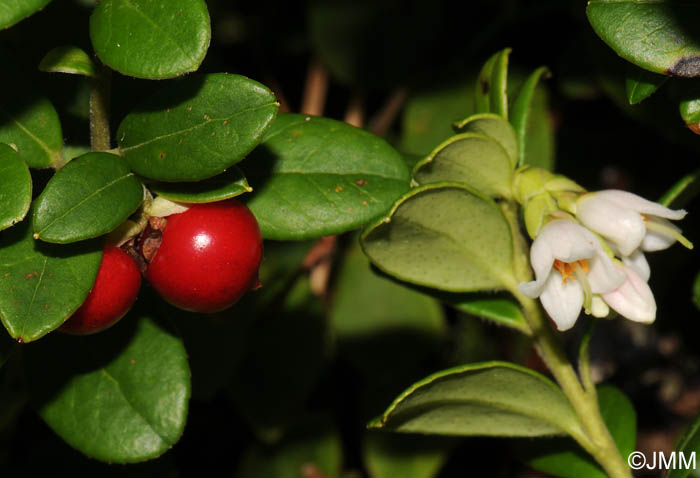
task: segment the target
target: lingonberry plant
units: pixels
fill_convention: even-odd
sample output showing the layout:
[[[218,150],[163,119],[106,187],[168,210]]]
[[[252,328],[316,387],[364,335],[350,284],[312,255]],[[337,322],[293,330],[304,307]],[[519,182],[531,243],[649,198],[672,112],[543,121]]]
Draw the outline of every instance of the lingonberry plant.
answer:
[[[21,477],[67,469],[73,475],[190,476],[210,462],[241,478],[521,476],[526,466],[552,476],[629,478],[640,463],[632,451],[693,453],[698,450],[697,354],[689,353],[698,327],[672,318],[684,315],[692,245],[697,171],[680,178],[668,149],[688,155],[676,142],[697,150],[700,101],[695,78],[699,76],[698,6],[677,1],[592,0],[588,2],[498,2],[474,7],[473,16],[449,15],[450,2],[349,1],[234,5],[219,0],[14,0],[0,5],[0,58],[5,66],[0,101],[0,391],[0,473]],[[660,416],[674,415],[662,432],[676,441],[652,447],[642,438]],[[649,404],[647,385],[655,379],[667,406]],[[650,128],[646,134],[602,99],[603,95]],[[327,101],[329,85],[338,86],[348,108]],[[690,364],[658,371],[649,356],[653,345],[655,360]],[[540,41],[529,25],[543,14],[548,18]],[[308,63],[305,84],[297,84],[300,59]],[[299,112],[284,92],[302,91]],[[510,42],[523,63],[509,66],[511,52]],[[667,476],[679,478],[691,471],[677,467]]]

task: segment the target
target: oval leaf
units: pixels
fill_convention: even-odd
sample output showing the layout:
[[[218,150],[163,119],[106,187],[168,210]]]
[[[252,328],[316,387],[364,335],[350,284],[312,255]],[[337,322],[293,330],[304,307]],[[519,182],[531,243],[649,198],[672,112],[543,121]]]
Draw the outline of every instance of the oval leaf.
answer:
[[[517,165],[522,166],[526,161],[527,144],[529,137],[533,135],[529,130],[535,126],[534,122],[541,119],[536,117],[531,113],[534,108],[534,101],[537,86],[541,78],[548,78],[552,75],[546,67],[541,67],[536,70],[526,79],[519,92],[514,104],[510,121],[517,137],[517,150],[518,152]]]
[[[700,42],[694,34],[692,26],[696,24],[700,18],[700,4],[692,2],[679,2],[675,0],[656,0],[652,2],[640,2],[636,0],[589,0],[587,10],[588,18],[596,33],[620,56],[640,67],[653,72],[684,77],[700,77]]]
[[[204,59],[211,38],[210,19],[206,4],[203,0],[171,0],[167,2],[124,0],[101,0],[95,9],[90,19],[90,35],[95,51],[104,64],[123,74],[148,79],[163,79],[176,77],[196,70]]]
[[[224,173],[214,177],[197,182],[179,183],[153,183],[148,185],[149,189],[156,194],[172,201],[188,203],[201,203],[214,202],[238,196],[244,193],[252,191],[245,177],[240,169],[234,166]]]
[[[649,72],[649,71],[636,67],[632,64],[628,63],[625,75],[626,90],[628,101],[631,105],[637,104],[649,97],[667,81],[669,77]]]
[[[435,478],[448,458],[449,453],[454,446],[454,439],[431,436],[427,436],[387,433],[369,430],[365,435],[363,447],[363,457],[372,478]]]
[[[46,72],[57,72],[71,74],[76,74],[94,78],[97,76],[96,68],[89,56],[82,49],[72,46],[61,46],[53,49],[42,59],[39,65],[40,70]]]
[[[536,457],[528,459],[529,464],[534,468],[560,477],[581,478],[604,478],[608,476],[598,465],[594,459],[587,454],[572,440],[563,440],[559,439],[530,443],[528,453],[536,453]],[[613,386],[605,386],[598,389],[598,398],[601,415],[621,455],[625,460],[634,451],[636,439],[636,413],[633,405],[623,392]]]
[[[14,227],[0,233],[0,282],[3,292],[0,296],[0,318],[12,337],[27,342],[35,340],[58,327],[80,306],[93,286],[102,259],[102,244],[96,241],[68,246],[58,246],[33,240],[30,221],[23,221]]]
[[[142,461],[159,456],[177,442],[184,430],[190,393],[190,375],[186,352],[180,339],[147,316],[133,311],[116,326],[104,333],[83,337],[57,334],[46,339],[27,351],[31,399],[43,420],[70,445],[89,457],[109,462],[124,463]]]
[[[120,152],[137,174],[156,180],[173,182],[202,180],[219,174],[245,157],[261,140],[265,131],[275,117],[278,106],[272,93],[264,85],[242,76],[229,74],[211,74],[203,77],[192,77],[176,82],[160,92],[140,110],[128,114],[119,126],[118,137]]]
[[[490,196],[511,197],[511,188],[514,165],[505,149],[500,143],[485,135],[474,133],[463,133],[454,136],[440,145],[429,155],[424,159],[417,163],[413,171],[414,178],[417,183],[422,184],[443,181],[455,181],[463,183]]]
[[[10,95],[4,97],[4,103],[0,105],[0,142],[13,145],[30,168],[61,167],[64,162],[61,152],[63,145],[63,139],[61,125],[56,111],[48,99],[41,97],[33,98],[22,95]]]
[[[490,137],[499,143],[507,152],[514,168],[518,157],[518,144],[516,138],[516,134],[510,123],[499,116],[494,114],[485,113],[470,116],[464,120],[454,123],[455,129],[465,132],[471,132],[481,134]]]
[[[410,387],[393,402],[380,418],[371,423],[370,427],[402,432],[466,436],[476,435],[487,436],[535,437],[567,433],[578,436],[583,433],[573,410],[562,391],[547,378],[529,369],[508,362],[487,362],[465,365],[436,373]]]
[[[359,227],[386,211],[391,205],[409,186],[409,172],[401,156],[385,141],[365,131],[335,120],[292,114],[282,114],[276,121],[260,147],[255,150],[242,166],[255,191],[251,196],[248,205],[258,219],[264,238],[286,240],[308,239],[345,232]]]
[[[494,113],[508,120],[508,98],[507,94],[508,60],[511,49],[507,48],[498,52],[489,58],[484,65],[477,79],[475,93],[476,113]]]
[[[7,228],[22,220],[29,210],[32,194],[32,179],[28,167],[22,158],[9,146],[0,143],[0,231]]]
[[[437,289],[455,292],[463,292],[509,288],[517,287],[512,270],[512,250],[511,233],[505,217],[493,201],[457,183],[434,183],[411,191],[399,199],[387,217],[369,226],[362,235],[361,239],[364,252],[379,269],[404,281]]]
[[[0,10],[0,29],[5,29],[15,24],[43,8],[51,2],[51,0],[10,0],[8,1],[4,1]]]
[[[137,209],[143,198],[143,187],[122,158],[109,153],[95,152],[86,154],[71,161],[52,178],[40,196],[36,199],[33,218],[34,238],[53,243],[69,243],[100,236],[112,231]]]
[[[470,295],[459,300],[448,302],[454,308],[472,315],[484,318],[505,326],[517,329],[525,333],[529,333],[529,328],[521,310],[514,300],[508,298],[474,295]]]

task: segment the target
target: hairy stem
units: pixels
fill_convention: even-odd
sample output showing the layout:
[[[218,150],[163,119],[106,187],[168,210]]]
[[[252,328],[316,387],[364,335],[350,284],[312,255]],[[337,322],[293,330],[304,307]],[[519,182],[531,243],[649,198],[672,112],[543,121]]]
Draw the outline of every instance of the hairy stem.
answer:
[[[90,97],[90,123],[91,149],[94,151],[108,151],[111,147],[111,141],[109,121],[110,109],[111,73],[106,66],[100,64],[98,76],[92,80],[92,89]]]

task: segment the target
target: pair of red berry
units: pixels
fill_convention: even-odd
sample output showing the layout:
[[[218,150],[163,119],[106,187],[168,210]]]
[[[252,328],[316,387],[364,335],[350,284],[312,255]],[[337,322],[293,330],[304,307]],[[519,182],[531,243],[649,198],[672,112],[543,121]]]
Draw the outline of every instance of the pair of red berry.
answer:
[[[262,258],[262,239],[256,219],[247,207],[234,198],[221,202],[193,205],[187,211],[169,216],[162,232],[162,239],[145,272],[145,277],[162,297],[175,306],[190,311],[210,313],[228,308],[257,283],[257,274]],[[119,248],[107,244],[94,287],[83,304],[61,327],[62,331],[75,334],[90,334],[106,329],[123,317],[133,305],[141,285],[141,274],[134,260]]]

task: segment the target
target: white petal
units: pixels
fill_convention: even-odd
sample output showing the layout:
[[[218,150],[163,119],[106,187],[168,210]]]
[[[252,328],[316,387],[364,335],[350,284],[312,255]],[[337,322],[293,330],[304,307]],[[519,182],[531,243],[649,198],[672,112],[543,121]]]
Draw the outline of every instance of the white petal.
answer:
[[[648,285],[632,268],[624,266],[618,266],[625,272],[627,279],[618,289],[601,295],[609,306],[625,317],[636,322],[646,323],[650,323],[655,320],[656,310],[656,304],[652,293]]]
[[[600,193],[593,193],[582,196],[577,203],[577,217],[585,226],[603,236],[615,244],[623,255],[629,255],[640,245],[646,233],[646,228],[640,214],[634,210],[622,207],[608,200]]]
[[[673,210],[655,202],[648,200],[629,192],[618,190],[606,190],[592,193],[607,201],[620,207],[633,210],[640,213],[652,215],[669,219],[678,220],[684,218],[687,213],[685,210]]]
[[[548,222],[541,230],[533,245],[533,247],[539,242],[546,245],[555,259],[568,263],[592,257],[595,251],[588,235],[590,232],[580,225],[572,221],[563,219]]]
[[[601,318],[607,317],[609,313],[609,307],[599,295],[594,295],[592,298],[591,313],[594,317]]]
[[[643,280],[648,281],[650,276],[650,268],[644,254],[641,249],[636,249],[631,255],[627,256],[622,256],[622,260],[624,264],[634,269],[637,273]],[[644,242],[643,240],[642,247],[643,247]]]
[[[617,288],[624,282],[626,278],[625,274],[616,267],[613,261],[605,252],[598,242],[596,253],[589,262],[589,268],[588,279],[591,286],[591,291],[595,294],[599,294],[611,291]],[[599,240],[593,236],[597,242]]]
[[[644,251],[650,252],[667,249],[676,242],[676,238],[660,231],[652,230],[648,230],[642,242],[641,247]],[[681,233],[681,229],[669,221],[662,218],[648,217],[646,221],[657,223]]]
[[[570,329],[575,323],[580,314],[584,299],[583,292],[580,286],[577,282],[570,280],[563,284],[561,275],[557,272],[553,272],[549,277],[540,298],[543,306],[556,325],[559,331],[564,331]]]

